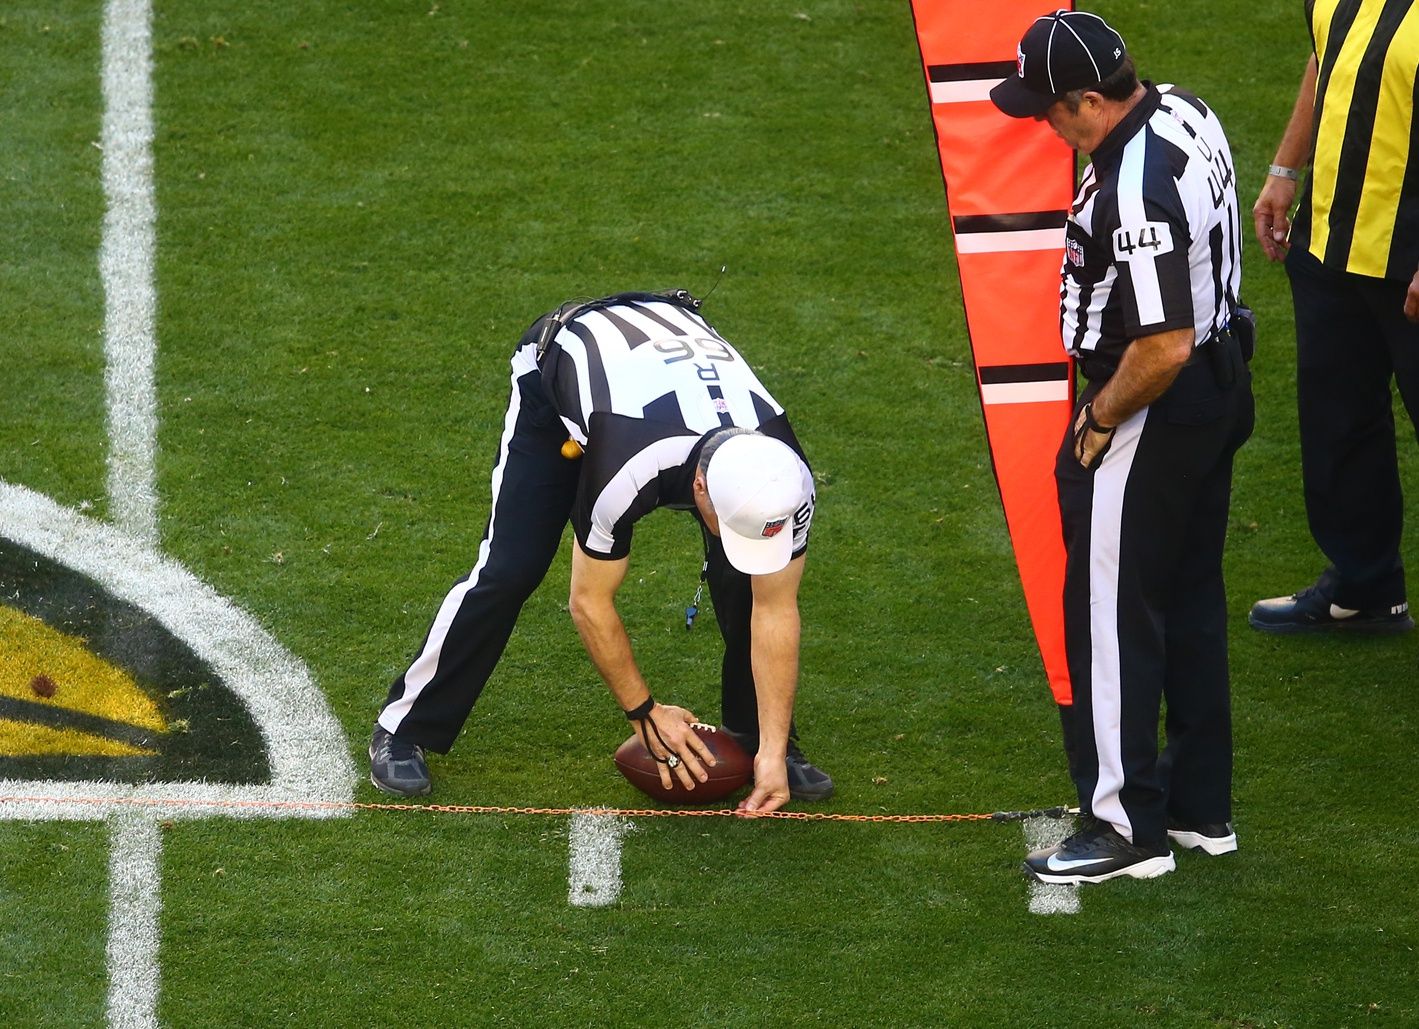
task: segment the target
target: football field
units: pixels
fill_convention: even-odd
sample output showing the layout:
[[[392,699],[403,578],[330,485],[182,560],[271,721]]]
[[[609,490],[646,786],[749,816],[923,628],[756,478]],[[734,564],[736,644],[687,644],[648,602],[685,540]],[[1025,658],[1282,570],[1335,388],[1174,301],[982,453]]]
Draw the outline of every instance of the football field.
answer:
[[[1025,851],[1068,831],[1060,819],[939,819],[1073,804],[1055,711],[1030,627],[985,441],[923,71],[907,0],[547,0],[10,0],[0,13],[0,1025],[1337,1026],[1419,1023],[1419,832],[1414,814],[1419,638],[1277,638],[1247,628],[1250,603],[1308,585],[1324,566],[1304,524],[1295,407],[1294,335],[1287,278],[1248,240],[1242,294],[1258,312],[1257,431],[1237,459],[1227,555],[1239,853],[1218,860],[1181,852],[1174,875],[1081,888],[1032,886],[1019,871]],[[703,311],[787,409],[815,472],[818,504],[804,583],[799,725],[804,752],[837,780],[833,800],[791,809],[846,817],[809,820],[573,814],[650,806],[610,761],[629,728],[586,657],[567,612],[569,543],[526,608],[504,658],[452,753],[431,756],[435,805],[394,805],[366,781],[368,733],[391,680],[412,657],[447,588],[471,568],[483,530],[514,342],[533,318],[571,297],[682,286],[707,299]],[[1230,135],[1244,208],[1256,199],[1310,47],[1301,4],[1286,0],[1098,0],[1148,79],[1185,85],[1214,107]],[[684,629],[700,570],[699,531],[690,518],[664,512],[641,521],[619,607],[654,695],[717,721],[720,642],[712,617]],[[1399,444],[1410,512],[1419,493],[1419,452],[1400,408]]]

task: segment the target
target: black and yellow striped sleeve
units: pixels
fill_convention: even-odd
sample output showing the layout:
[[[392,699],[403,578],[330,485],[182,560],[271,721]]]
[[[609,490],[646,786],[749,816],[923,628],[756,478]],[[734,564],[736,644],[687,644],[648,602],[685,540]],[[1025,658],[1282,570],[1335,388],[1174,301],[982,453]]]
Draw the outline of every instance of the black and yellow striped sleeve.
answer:
[[[1311,177],[1298,214],[1299,239],[1330,268],[1373,277],[1411,279],[1419,265],[1419,128],[1414,122],[1419,64],[1419,6],[1408,0],[1308,0],[1310,25],[1318,62]]]

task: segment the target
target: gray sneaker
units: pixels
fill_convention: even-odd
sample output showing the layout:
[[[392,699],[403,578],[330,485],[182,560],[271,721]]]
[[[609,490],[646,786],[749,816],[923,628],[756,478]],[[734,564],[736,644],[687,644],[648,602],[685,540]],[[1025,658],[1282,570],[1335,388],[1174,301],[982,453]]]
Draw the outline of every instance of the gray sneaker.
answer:
[[[829,799],[834,794],[834,783],[828,774],[809,762],[799,747],[796,740],[790,736],[787,749],[787,775],[791,799],[802,801],[817,801]],[[721,731],[735,740],[751,757],[758,752],[758,734],[740,733],[721,726]]]
[[[376,723],[369,746],[370,768],[370,780],[378,789],[393,795],[407,797],[425,796],[431,792],[431,782],[422,747],[401,739]]]

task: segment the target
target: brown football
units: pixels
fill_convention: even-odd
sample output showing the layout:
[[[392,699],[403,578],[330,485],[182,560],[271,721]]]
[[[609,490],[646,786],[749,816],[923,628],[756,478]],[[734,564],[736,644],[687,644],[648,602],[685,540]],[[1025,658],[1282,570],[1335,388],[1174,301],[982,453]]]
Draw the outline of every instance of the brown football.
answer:
[[[671,774],[672,788],[668,790],[662,786],[658,765],[636,732],[615,751],[614,761],[618,769],[633,786],[654,799],[677,804],[701,804],[717,801],[737,791],[753,779],[753,760],[734,739],[713,727],[697,723],[691,727],[705,743],[718,762],[714,766],[704,765],[709,777],[705,782],[697,782],[693,790],[686,789],[675,773]]]

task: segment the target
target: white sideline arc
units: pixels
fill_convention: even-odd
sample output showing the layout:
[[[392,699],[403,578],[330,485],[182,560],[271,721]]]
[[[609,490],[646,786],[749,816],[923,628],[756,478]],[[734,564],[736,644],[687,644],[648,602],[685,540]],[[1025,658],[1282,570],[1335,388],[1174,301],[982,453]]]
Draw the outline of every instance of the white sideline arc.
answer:
[[[272,771],[270,783],[247,786],[190,781],[134,785],[102,781],[48,781],[0,779],[0,820],[111,819],[108,1025],[130,1029],[156,1027],[160,850],[156,820],[212,817],[212,810],[183,803],[192,800],[238,801],[242,806],[221,811],[232,818],[348,817],[349,808],[292,811],[280,804],[291,801],[352,802],[356,775],[343,732],[305,666],[252,619],[176,563],[117,528],[86,517],[30,490],[0,481],[0,535],[84,575],[113,596],[148,613],[203,660],[248,709],[263,738]],[[139,811],[130,802],[146,802]]]
[[[158,551],[156,468],[157,409],[154,370],[156,343],[155,237],[156,219],[153,155],[151,0],[106,0],[102,28],[101,174],[106,203],[99,262],[105,300],[104,335],[110,526],[85,518],[41,495],[0,480],[0,535],[85,575],[113,595],[148,612],[203,659],[247,706],[262,736],[273,772],[269,785],[249,786],[183,782],[132,785],[97,781],[77,782],[0,780],[0,819],[110,819],[107,1022],[117,1029],[156,1029],[160,978],[161,842],[158,819],[203,817],[180,802],[193,799],[233,800],[253,805],[229,810],[237,817],[293,817],[290,808],[259,806],[259,801],[317,800],[350,803],[356,776],[343,733],[305,666],[248,616]],[[349,809],[303,811],[300,817],[339,817]],[[158,801],[157,806],[134,808],[123,801]]]

